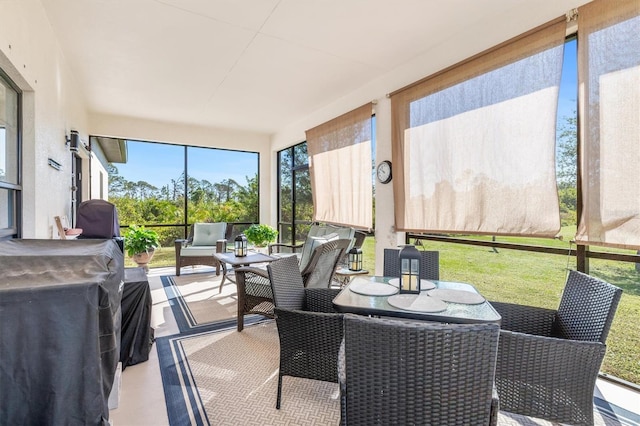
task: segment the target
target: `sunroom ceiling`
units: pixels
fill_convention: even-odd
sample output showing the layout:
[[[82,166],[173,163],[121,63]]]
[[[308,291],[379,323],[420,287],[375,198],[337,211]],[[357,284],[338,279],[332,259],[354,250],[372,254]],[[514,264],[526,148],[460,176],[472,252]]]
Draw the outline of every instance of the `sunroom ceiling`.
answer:
[[[558,16],[587,1],[578,0],[218,0],[41,0],[75,78],[83,90],[90,112],[135,117],[146,119],[273,133],[367,84],[404,69],[416,58],[424,56],[462,35],[483,50],[505,39],[496,39],[496,34],[516,35]],[[407,74],[405,84],[417,77]],[[451,59],[461,60],[453,53]]]

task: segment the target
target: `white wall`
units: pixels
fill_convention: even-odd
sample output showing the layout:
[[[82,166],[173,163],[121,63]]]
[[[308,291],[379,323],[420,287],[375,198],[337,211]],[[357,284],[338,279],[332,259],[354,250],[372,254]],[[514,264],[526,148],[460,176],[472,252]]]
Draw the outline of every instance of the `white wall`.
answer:
[[[66,63],[39,0],[2,0],[0,4],[0,16],[2,20],[0,27],[0,66],[23,91],[23,238],[52,238],[55,215],[70,215],[72,156],[64,143],[70,129],[77,129],[86,139],[87,119],[82,94],[75,89],[74,78]],[[62,164],[62,171],[58,171],[47,165],[48,157]]]

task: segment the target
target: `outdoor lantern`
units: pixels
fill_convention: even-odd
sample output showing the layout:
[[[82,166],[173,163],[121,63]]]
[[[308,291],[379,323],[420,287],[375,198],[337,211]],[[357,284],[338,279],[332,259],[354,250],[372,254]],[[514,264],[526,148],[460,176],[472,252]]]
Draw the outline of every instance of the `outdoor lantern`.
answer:
[[[236,257],[242,257],[247,255],[248,249],[248,242],[246,237],[244,234],[240,234],[235,238],[234,243],[234,253]]]
[[[349,250],[348,255],[348,269],[351,271],[362,271],[363,255],[362,250],[358,248],[354,247]]]
[[[420,294],[420,254],[414,245],[406,245],[399,251],[400,271],[400,275],[399,280],[400,284],[399,293]]]

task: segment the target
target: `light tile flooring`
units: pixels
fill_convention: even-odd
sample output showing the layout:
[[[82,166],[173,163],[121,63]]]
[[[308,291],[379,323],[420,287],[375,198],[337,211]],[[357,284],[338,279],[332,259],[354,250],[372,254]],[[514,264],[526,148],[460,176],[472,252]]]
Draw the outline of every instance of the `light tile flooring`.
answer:
[[[164,394],[155,343],[147,362],[127,367],[122,374],[120,391],[117,408],[110,411],[110,420],[113,426],[160,426],[169,424],[166,409]],[[155,330],[155,337],[162,337],[178,333],[179,331],[160,280],[160,276],[175,274],[175,267],[151,269],[148,275],[153,302],[151,325]],[[596,387],[596,396],[620,407],[635,413],[640,413],[640,394],[605,380],[598,380]],[[206,271],[212,268],[198,267],[194,271]]]

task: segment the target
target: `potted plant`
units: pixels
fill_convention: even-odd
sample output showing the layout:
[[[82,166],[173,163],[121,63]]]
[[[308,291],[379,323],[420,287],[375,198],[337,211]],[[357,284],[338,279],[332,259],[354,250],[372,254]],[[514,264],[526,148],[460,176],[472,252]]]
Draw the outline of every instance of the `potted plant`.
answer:
[[[159,238],[157,232],[147,229],[143,226],[132,225],[126,233],[124,242],[126,252],[138,266],[142,267],[148,272],[148,264],[151,260],[155,252],[156,248],[160,247]]]
[[[268,225],[264,224],[254,224],[245,230],[244,234],[247,238],[248,242],[252,244],[256,247],[266,247],[270,243],[275,241],[278,235],[278,231],[272,227]]]

